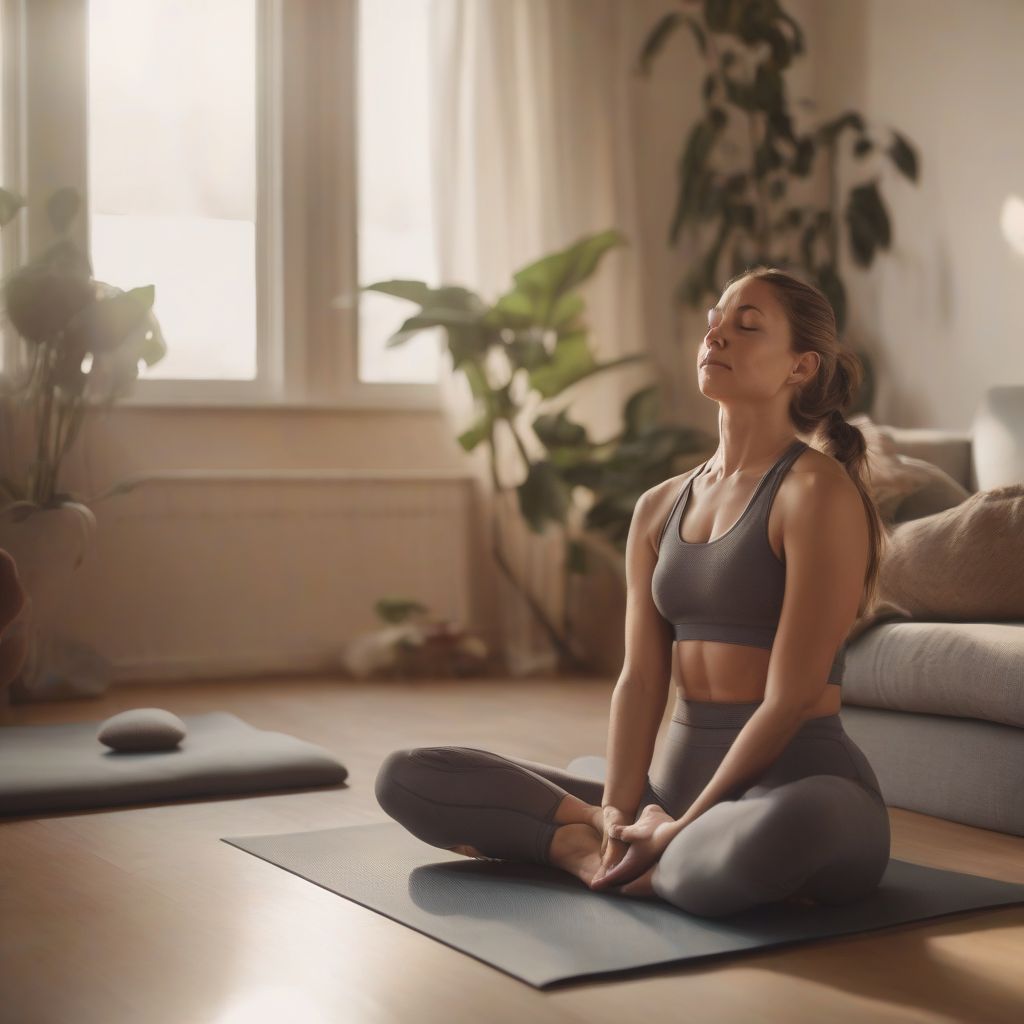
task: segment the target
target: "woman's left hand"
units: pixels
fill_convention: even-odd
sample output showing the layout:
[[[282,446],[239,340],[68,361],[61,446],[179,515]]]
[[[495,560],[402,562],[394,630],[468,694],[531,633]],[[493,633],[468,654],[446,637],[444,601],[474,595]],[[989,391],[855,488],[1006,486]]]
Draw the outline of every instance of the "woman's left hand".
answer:
[[[591,883],[591,889],[601,889],[625,884],[651,871],[678,830],[673,827],[676,820],[657,804],[646,805],[638,819],[632,825],[616,825],[608,833],[614,838],[623,840],[629,844],[626,852],[620,861],[604,874],[596,875]]]

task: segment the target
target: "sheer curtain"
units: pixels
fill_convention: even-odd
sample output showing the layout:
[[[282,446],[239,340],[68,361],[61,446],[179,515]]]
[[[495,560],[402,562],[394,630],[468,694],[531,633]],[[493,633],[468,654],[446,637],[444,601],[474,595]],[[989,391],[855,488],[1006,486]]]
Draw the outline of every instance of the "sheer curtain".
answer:
[[[616,227],[630,244],[610,250],[583,291],[592,345],[600,362],[648,348],[641,288],[643,279],[630,113],[633,61],[623,26],[631,5],[615,0],[431,0],[430,64],[435,218],[441,283],[465,285],[490,302],[512,286],[512,271],[593,232]],[[498,474],[510,500],[497,501],[484,443],[468,456],[479,482],[484,549],[491,551],[493,512],[499,516],[501,547],[512,570],[547,611],[548,619],[561,625],[568,607],[575,617],[577,640],[588,631],[583,619],[608,599],[590,591],[599,581],[587,576],[566,595],[563,584],[564,533],[553,524],[538,536],[519,518],[514,487],[526,476],[523,460],[507,430],[496,432]],[[541,673],[554,667],[556,652],[544,630],[495,564],[480,567],[493,581],[498,644],[511,674]],[[619,430],[624,399],[652,377],[650,363],[641,362],[600,374],[565,393],[571,417],[584,423],[593,438],[603,439]],[[454,437],[475,419],[473,400],[461,370],[453,373],[447,354],[441,368],[443,403]],[[533,458],[543,453],[529,426],[537,410],[534,402],[522,417],[520,432]],[[499,361],[492,381],[505,379]]]

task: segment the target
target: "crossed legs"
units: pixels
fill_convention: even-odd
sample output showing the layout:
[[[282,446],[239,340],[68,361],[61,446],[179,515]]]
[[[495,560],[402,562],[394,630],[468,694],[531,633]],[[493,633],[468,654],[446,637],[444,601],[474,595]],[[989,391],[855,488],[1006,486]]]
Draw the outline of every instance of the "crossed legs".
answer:
[[[836,904],[860,898],[877,887],[889,858],[889,824],[884,802],[860,783],[840,775],[814,774],[772,787],[755,785],[737,799],[716,804],[680,832],[667,847],[651,874],[652,893],[685,911],[702,916],[723,916],[766,902],[808,898]],[[554,864],[586,880],[585,871],[596,869],[600,846],[600,815],[603,783],[554,767],[473,748],[444,746],[393,751],[383,762],[375,781],[375,794],[382,808],[417,837],[434,846],[476,856]],[[649,781],[640,805],[662,803]]]

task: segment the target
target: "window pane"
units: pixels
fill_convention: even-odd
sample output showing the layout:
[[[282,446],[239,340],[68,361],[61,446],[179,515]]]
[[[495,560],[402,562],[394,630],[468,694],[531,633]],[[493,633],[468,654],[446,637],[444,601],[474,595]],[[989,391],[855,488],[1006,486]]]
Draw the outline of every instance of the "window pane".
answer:
[[[89,0],[89,204],[91,254],[96,278],[125,289],[152,283],[156,290],[155,309],[169,352],[152,368],[141,367],[140,378],[252,379],[256,376],[255,145],[255,0]]]
[[[429,149],[429,87],[427,53],[429,0],[363,0],[359,8],[358,78],[359,284],[394,278],[417,279],[438,286],[432,215]],[[437,328],[415,334],[402,345],[387,350],[383,344],[418,307],[401,299],[365,291],[359,297],[359,379],[368,382],[436,382],[444,330]]]

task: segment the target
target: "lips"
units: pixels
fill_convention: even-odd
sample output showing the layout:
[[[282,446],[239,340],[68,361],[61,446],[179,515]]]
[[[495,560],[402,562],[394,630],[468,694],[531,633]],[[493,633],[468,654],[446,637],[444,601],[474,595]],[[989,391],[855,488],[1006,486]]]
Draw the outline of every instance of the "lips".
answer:
[[[701,364],[701,366],[714,365],[722,366],[724,368],[729,368],[727,365],[716,360],[712,359],[705,359]]]

